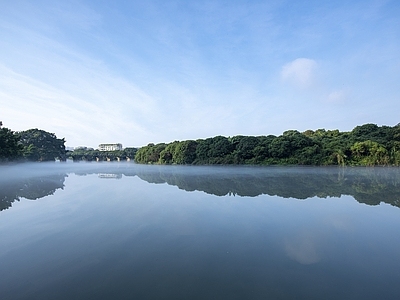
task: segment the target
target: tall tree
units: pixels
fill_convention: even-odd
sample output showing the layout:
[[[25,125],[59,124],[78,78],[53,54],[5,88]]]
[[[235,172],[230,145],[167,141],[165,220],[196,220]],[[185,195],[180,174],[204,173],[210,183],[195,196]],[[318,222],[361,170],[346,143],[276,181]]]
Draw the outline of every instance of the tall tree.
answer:
[[[23,154],[25,158],[29,160],[40,161],[53,161],[56,159],[65,160],[65,138],[58,139],[54,133],[50,133],[43,130],[35,129],[32,129],[24,131],[18,133],[21,145],[23,146]]]
[[[22,147],[18,144],[19,138],[14,132],[7,128],[0,128],[0,161],[5,161],[12,160],[20,156],[21,154]]]

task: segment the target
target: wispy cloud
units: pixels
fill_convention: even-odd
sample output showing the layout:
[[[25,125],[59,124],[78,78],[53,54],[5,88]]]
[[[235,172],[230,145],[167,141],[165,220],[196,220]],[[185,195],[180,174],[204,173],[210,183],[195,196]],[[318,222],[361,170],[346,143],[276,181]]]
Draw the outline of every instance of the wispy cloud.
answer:
[[[395,106],[399,93],[399,38],[394,25],[398,24],[396,7],[376,6],[359,2],[349,5],[303,4],[287,6],[280,1],[264,3],[245,3],[219,1],[190,3],[149,1],[141,2],[92,3],[86,0],[65,2],[44,0],[34,4],[27,1],[8,2],[0,12],[0,119],[7,126],[15,130],[39,127],[66,138],[70,146],[84,145],[95,146],[100,142],[118,141],[126,145],[140,146],[148,143],[213,136],[219,134],[227,135],[244,134],[278,134],[288,129],[309,129],[327,127],[347,130],[365,121],[396,124],[398,117],[394,109],[388,112],[384,107]]]
[[[329,93],[328,98],[328,102],[333,103],[341,103],[345,101],[346,97],[346,93],[342,90],[336,90]]]
[[[306,58],[298,58],[288,63],[283,66],[281,72],[281,76],[283,80],[301,88],[305,88],[310,87],[313,83],[315,79],[315,72],[317,68],[317,62],[314,60]]]

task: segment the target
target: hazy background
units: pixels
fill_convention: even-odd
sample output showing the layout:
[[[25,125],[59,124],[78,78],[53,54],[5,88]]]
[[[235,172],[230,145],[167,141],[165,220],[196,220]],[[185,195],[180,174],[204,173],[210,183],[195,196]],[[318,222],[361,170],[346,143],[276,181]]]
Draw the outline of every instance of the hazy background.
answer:
[[[305,130],[322,128],[348,131],[357,125],[368,123],[392,126],[399,123],[400,61],[400,1],[117,1],[40,1],[0,0],[0,118],[4,126],[16,131],[37,128],[56,133],[59,138],[65,137],[67,146],[84,146],[97,147],[98,143],[119,142],[126,146],[142,146],[150,142],[166,142],[215,136],[280,134],[287,129]]]

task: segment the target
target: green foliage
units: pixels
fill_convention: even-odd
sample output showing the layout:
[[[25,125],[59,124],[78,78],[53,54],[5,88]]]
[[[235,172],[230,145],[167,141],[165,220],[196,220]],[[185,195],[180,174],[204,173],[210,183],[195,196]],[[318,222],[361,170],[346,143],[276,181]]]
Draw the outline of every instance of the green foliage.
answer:
[[[19,142],[19,138],[14,132],[7,128],[0,128],[0,161],[8,161],[13,160],[21,156],[22,150],[22,146],[17,142]]]
[[[209,150],[213,140],[212,138],[208,138],[204,140],[197,140],[196,157],[195,161],[193,162],[196,164],[208,164],[209,162]]]
[[[122,155],[126,157],[126,158],[133,159],[134,159],[138,149],[133,147],[128,147],[122,150]]]
[[[55,159],[66,160],[65,152],[65,139],[58,139],[54,133],[50,133],[43,130],[35,129],[31,129],[24,131],[18,132],[19,142],[23,148],[23,155],[25,159],[35,161],[54,161]]]
[[[160,153],[165,149],[167,145],[163,143],[161,143],[156,145],[152,144],[148,144],[148,145],[139,149],[138,150],[135,157],[135,161],[139,163],[146,164],[154,164],[159,163],[160,157]]]
[[[222,158],[231,153],[233,149],[232,144],[229,140],[228,138],[222,136],[219,136],[212,138],[211,144],[210,144],[208,153],[209,157],[214,158]]]
[[[40,160],[40,156],[38,148],[32,144],[29,144],[29,145],[23,148],[23,157],[27,159],[28,160],[32,161],[36,161]]]
[[[374,124],[366,124],[355,128],[350,132],[341,132],[337,130],[331,130],[319,129],[315,131],[309,130],[302,133],[295,130],[289,130],[278,136],[236,136],[229,138],[221,136],[193,141],[177,141],[167,144],[149,145],[140,149],[137,154],[135,160],[139,163],[170,164],[256,164],[305,165],[363,165],[367,166],[378,165],[400,165],[400,124],[393,127],[385,126],[380,127]]]
[[[156,144],[158,145],[150,144],[141,148],[137,152],[135,157],[135,161],[139,163],[152,164],[192,164],[196,157],[196,149],[198,145],[198,142],[192,140],[188,140],[183,142],[175,141],[167,145],[165,144]]]
[[[66,155],[67,157],[72,159],[75,161],[111,161],[130,160],[135,158],[136,153],[138,149],[132,147],[121,150],[111,151],[102,151],[96,150],[89,148],[89,149],[85,147],[81,147],[69,152]]]
[[[160,152],[158,162],[162,164],[170,164],[174,161],[173,160],[176,150],[178,142],[176,141],[174,142],[169,144]]]
[[[359,165],[369,165],[367,166],[376,165],[388,165],[390,160],[388,152],[386,148],[376,142],[368,140],[363,142],[356,142],[351,148],[352,153],[352,157],[354,164]]]
[[[380,127],[375,124],[366,124],[364,125],[355,127],[351,132],[353,137],[354,137],[354,141],[359,142],[365,141],[369,140],[380,144],[384,146],[384,147],[388,146],[393,139],[395,131],[391,127],[387,126]]]
[[[262,153],[262,148],[255,149],[259,146],[260,142],[259,138],[252,136],[237,136],[232,139],[233,144],[235,148],[234,155],[234,159],[235,163],[246,163],[250,162],[253,163],[258,152],[259,155],[261,151]]]
[[[190,140],[186,140],[188,141],[179,142],[176,148],[176,150],[174,154],[174,163],[179,164],[192,164],[194,161],[196,157],[196,151],[198,144],[196,141]]]

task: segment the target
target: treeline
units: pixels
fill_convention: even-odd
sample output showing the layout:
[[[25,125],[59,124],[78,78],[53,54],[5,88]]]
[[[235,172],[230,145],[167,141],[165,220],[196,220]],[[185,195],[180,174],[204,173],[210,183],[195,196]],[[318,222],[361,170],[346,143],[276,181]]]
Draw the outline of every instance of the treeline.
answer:
[[[170,143],[150,144],[138,150],[135,157],[136,162],[146,164],[191,164],[195,165],[224,164],[281,165],[358,165],[362,166],[385,165],[400,166],[400,124],[392,127],[388,126],[379,126],[375,124],[365,124],[354,128],[351,132],[341,132],[337,130],[331,130],[319,129],[315,131],[309,130],[302,133],[296,130],[285,131],[281,136],[270,135],[266,136],[238,136],[230,137],[218,136],[205,139],[178,141]]]
[[[0,162],[21,161],[53,161],[57,160],[64,161],[69,158],[75,161],[103,161],[126,160],[134,159],[137,148],[126,148],[120,151],[101,151],[83,147],[79,148],[74,151],[67,151],[65,147],[65,138],[59,139],[54,133],[50,133],[43,130],[35,129],[30,129],[25,131],[15,132],[7,128],[3,127],[0,121]]]
[[[2,127],[0,121],[0,161],[13,161],[17,160],[38,161],[48,161],[72,159],[76,161],[83,160],[87,161],[100,160],[122,160],[135,159],[136,162],[146,164],[188,164],[199,165],[222,164],[282,165],[359,165],[363,166],[384,165],[400,166],[400,124],[392,127],[373,124],[367,124],[355,127],[352,131],[348,132],[321,129],[301,132],[294,130],[285,131],[281,136],[238,136],[230,137],[218,136],[211,138],[194,140],[178,141],[170,143],[150,144],[139,149],[135,148],[126,148],[120,151],[101,151],[84,148],[69,151],[65,151],[65,140],[57,138],[55,134],[37,129],[15,132],[7,128]]]
[[[15,132],[7,128],[1,127],[2,123],[0,121],[0,162],[15,161],[53,161],[57,159],[62,160],[66,160],[65,139],[58,139],[54,133],[50,133],[43,130],[35,129],[30,129],[25,131]]]
[[[133,147],[128,147],[122,150],[110,151],[102,151],[91,149],[84,147],[75,149],[74,151],[67,151],[66,156],[74,161],[114,161],[129,160],[133,160],[138,149]]]

